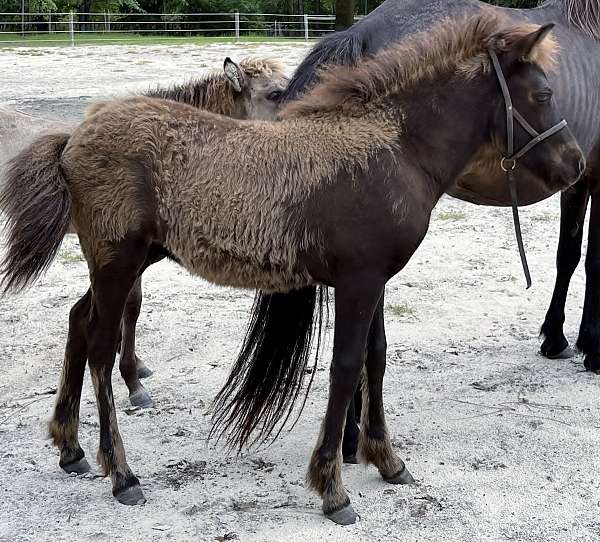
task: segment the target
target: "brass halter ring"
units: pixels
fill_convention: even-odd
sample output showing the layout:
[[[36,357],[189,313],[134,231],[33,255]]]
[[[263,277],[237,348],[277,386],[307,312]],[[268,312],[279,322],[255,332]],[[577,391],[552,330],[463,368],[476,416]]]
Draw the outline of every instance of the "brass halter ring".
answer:
[[[504,172],[508,172],[514,170],[516,167],[517,161],[514,159],[503,157],[500,164],[501,168]],[[512,163],[511,167],[506,167],[505,164],[506,162],[510,162]]]

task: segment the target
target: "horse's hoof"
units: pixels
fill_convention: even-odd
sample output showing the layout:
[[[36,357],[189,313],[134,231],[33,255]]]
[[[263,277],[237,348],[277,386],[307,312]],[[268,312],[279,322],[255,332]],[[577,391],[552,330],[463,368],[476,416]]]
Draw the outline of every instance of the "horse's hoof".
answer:
[[[138,378],[142,379],[150,377],[153,373],[153,371],[149,368],[142,362],[138,362],[136,366]]]
[[[357,521],[358,517],[351,504],[349,504],[339,510],[331,513],[325,513],[326,517],[335,523],[339,525],[349,525],[353,524]]]
[[[343,457],[343,462],[347,464],[358,464],[359,462],[357,458],[356,454],[351,454]]]
[[[85,457],[67,464],[61,464],[60,466],[65,472],[70,474],[73,473],[80,475],[89,472],[91,468]]]
[[[139,485],[134,485],[127,488],[116,493],[114,493],[114,497],[122,504],[132,506],[138,505],[142,505],[146,503],[146,499]]]
[[[153,401],[148,393],[145,389],[141,388],[135,392],[131,393],[129,397],[131,405],[142,408],[150,408],[154,406]]]
[[[401,471],[391,477],[387,477],[383,476],[383,479],[387,482],[391,484],[397,484],[406,485],[416,483],[413,477],[409,471],[405,466]]]
[[[549,359],[567,359],[573,357],[575,354],[574,350],[570,347],[567,340],[563,337],[556,343],[547,338],[544,340],[541,346],[540,351],[543,356]]]
[[[575,352],[572,347],[568,346],[561,351],[555,354],[547,354],[544,356],[551,360],[560,359],[569,359],[574,357],[575,356]]]
[[[584,359],[584,365],[587,370],[596,374],[600,374],[600,355],[594,354],[587,354]]]

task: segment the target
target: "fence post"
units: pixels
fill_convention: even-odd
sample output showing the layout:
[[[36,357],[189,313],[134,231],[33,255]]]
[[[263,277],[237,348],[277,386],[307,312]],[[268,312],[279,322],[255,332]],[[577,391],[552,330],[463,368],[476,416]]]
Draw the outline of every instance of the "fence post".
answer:
[[[107,11],[107,30],[110,34],[111,30],[111,12],[109,11]]]
[[[240,16],[239,12],[235,12],[235,31],[236,41],[240,41]]]
[[[308,41],[309,37],[308,14],[304,14],[304,32],[305,40]]]
[[[73,15],[74,17],[73,11],[70,11],[69,22],[69,31],[71,43],[71,47],[75,45],[74,30],[74,24]]]
[[[52,28],[51,24],[52,20],[51,18],[52,14],[51,12],[48,12],[48,33],[51,34],[52,32]]]

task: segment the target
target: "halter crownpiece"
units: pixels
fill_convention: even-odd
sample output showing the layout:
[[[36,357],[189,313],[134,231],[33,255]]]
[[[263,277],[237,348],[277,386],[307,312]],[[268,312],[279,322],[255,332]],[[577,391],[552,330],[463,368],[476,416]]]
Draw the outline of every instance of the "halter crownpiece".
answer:
[[[500,164],[501,169],[506,173],[510,192],[515,233],[522,265],[527,284],[526,289],[530,288],[532,283],[522,238],[518,208],[517,189],[513,173],[517,165],[517,161],[538,144],[565,128],[568,122],[564,119],[542,133],[537,132],[514,107],[511,99],[510,92],[497,55],[495,51],[488,49],[503,96],[506,112],[507,134],[507,156],[502,157]],[[514,150],[514,125],[515,119],[532,138],[529,142],[516,152]]]

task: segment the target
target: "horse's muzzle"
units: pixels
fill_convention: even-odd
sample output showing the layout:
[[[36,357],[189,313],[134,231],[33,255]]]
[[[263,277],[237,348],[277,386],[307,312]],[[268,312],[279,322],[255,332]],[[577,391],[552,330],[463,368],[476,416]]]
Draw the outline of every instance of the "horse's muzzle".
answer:
[[[585,171],[587,166],[586,159],[578,146],[568,146],[561,154],[561,159],[553,165],[551,173],[552,183],[558,189],[563,190],[571,186],[575,183],[580,180]]]

